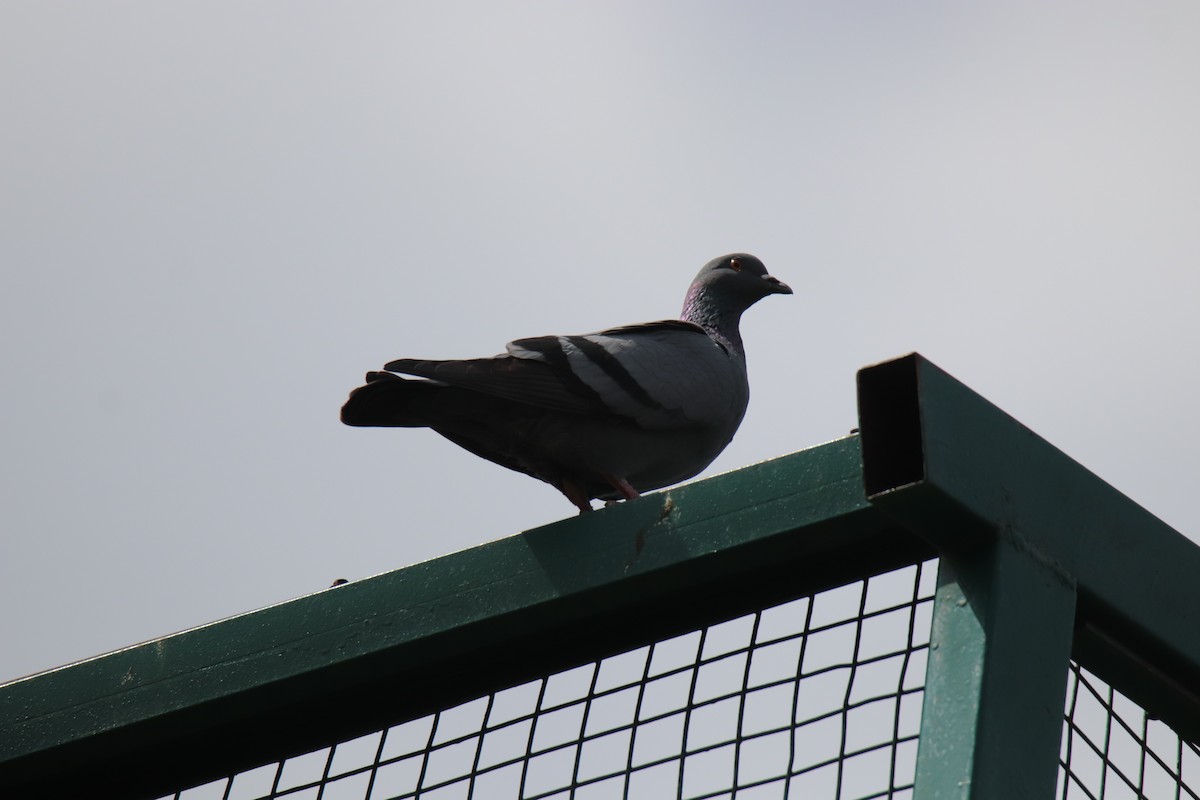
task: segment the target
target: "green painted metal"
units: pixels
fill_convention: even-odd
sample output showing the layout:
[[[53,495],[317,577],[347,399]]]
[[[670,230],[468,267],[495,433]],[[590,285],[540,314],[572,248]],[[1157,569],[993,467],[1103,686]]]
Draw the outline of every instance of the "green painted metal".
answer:
[[[932,798],[1051,798],[1055,792],[1058,752],[1075,607],[1073,587],[1008,542],[999,540],[968,554],[943,555],[935,604],[914,798],[921,800]]]
[[[1200,584],[1200,549],[930,362],[916,354],[860,371],[859,390],[865,485],[874,505],[934,543],[943,555],[931,646],[937,647],[929,669],[918,761],[917,798],[1052,797],[1069,654],[1185,735],[1195,738],[1200,731]]]
[[[851,437],[759,465],[496,541],[476,548],[178,634],[0,687],[0,797],[153,796],[354,736],[565,667],[933,555],[931,547],[872,508],[863,495],[858,437]]]

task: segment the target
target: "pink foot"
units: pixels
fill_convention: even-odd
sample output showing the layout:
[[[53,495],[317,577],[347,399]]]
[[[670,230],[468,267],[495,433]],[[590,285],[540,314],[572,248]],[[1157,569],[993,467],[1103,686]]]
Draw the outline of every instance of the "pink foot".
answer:
[[[629,500],[640,498],[640,495],[636,489],[623,478],[618,478],[610,476],[605,476],[605,481],[620,493],[624,499]]]
[[[592,511],[590,500],[576,484],[564,480],[558,488],[579,510],[580,514],[588,513]]]

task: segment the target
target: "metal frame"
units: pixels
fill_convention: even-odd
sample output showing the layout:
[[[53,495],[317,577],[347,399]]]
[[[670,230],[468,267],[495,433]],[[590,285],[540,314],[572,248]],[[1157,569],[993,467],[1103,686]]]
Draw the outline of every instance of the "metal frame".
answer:
[[[1070,654],[1191,739],[1200,731],[1200,549],[932,364],[915,354],[859,372],[859,435],[595,513],[562,521],[415,566],[356,582],[0,686],[0,796],[149,798],[322,746],[552,671],[937,554],[942,557],[917,768],[916,798],[1052,797]]]
[[[918,759],[916,798],[1053,797],[1069,654],[1193,742],[1200,732],[1200,548],[924,358],[915,354],[860,371],[858,379],[866,490],[872,504],[934,543],[942,557],[934,619],[923,728]]]

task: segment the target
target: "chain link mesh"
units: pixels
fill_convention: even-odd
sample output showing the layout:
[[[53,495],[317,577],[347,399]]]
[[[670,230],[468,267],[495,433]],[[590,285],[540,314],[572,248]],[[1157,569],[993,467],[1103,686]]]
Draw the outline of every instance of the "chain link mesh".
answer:
[[[937,562],[931,561],[878,575],[569,669],[355,739],[170,795],[178,800],[381,800],[555,800],[771,798],[902,798],[911,797]]]
[[[1148,715],[1146,711],[1073,661],[1068,676],[1067,702],[1061,747],[1057,796],[1063,800],[1169,800],[1200,799],[1200,747],[1185,740],[1166,724]]]

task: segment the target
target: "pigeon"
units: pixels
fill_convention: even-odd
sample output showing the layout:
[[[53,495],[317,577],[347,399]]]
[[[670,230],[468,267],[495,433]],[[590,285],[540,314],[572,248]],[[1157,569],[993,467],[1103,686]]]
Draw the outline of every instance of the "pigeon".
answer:
[[[550,335],[511,341],[503,354],[488,358],[457,360],[397,359],[366,375],[366,384],[352,391],[340,414],[343,424],[359,427],[427,427],[477,456],[551,484],[583,513],[592,511],[591,500],[632,500],[644,492],[678,483],[702,472],[731,441],[746,411],[750,392],[739,321],[744,310],[770,294],[792,294],[790,287],[770,275],[759,259],[743,252],[714,258],[699,271],[686,293],[681,318],[613,328],[583,335]]]

